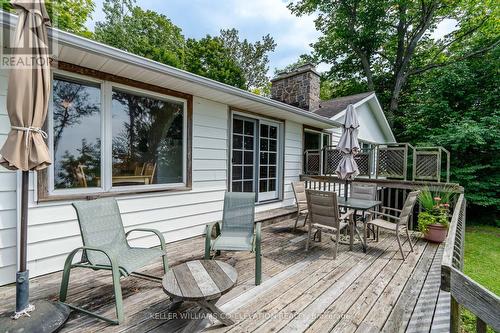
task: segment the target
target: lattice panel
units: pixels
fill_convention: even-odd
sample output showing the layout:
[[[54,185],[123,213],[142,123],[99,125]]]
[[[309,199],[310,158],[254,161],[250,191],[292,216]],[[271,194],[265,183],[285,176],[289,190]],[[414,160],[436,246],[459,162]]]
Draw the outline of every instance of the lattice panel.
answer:
[[[324,160],[325,162],[324,173],[328,175],[333,174],[335,174],[335,170],[336,170],[339,164],[342,157],[342,153],[339,151],[335,149],[325,149],[324,151],[325,155]]]
[[[320,174],[320,157],[319,153],[312,153],[308,152],[305,156],[306,156],[306,174],[311,175],[315,175]]]
[[[379,148],[378,155],[377,168],[377,172],[378,176],[388,177],[393,178],[399,178],[406,179],[406,161],[407,157],[404,148],[394,148],[390,147],[388,148]]]
[[[355,160],[358,166],[359,172],[360,172],[359,176],[369,176],[371,171],[370,168],[370,154],[367,152],[360,152],[355,156]]]
[[[428,180],[439,180],[439,171],[440,167],[439,158],[439,154],[436,152],[416,152],[415,161],[416,159],[415,172],[415,179]]]

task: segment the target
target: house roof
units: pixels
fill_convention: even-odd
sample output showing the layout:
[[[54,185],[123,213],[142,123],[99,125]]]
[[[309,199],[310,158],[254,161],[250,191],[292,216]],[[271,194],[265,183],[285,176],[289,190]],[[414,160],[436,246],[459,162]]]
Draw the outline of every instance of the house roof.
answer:
[[[365,92],[363,93],[347,96],[331,99],[332,100],[321,101],[318,109],[313,111],[314,113],[328,118],[332,118],[346,109],[349,104],[355,104],[370,96],[376,94],[373,92]]]
[[[359,138],[364,141],[378,144],[395,143],[396,140],[375,93],[376,92],[367,92],[358,94],[347,96],[321,102],[320,108],[313,112],[339,122],[343,123],[346,110],[348,105],[352,104],[357,112],[360,122]]]
[[[284,119],[319,128],[325,129],[342,126],[339,122],[299,108],[225,84],[176,68],[85,38],[57,29],[48,29],[49,39],[57,39],[58,49],[55,55],[58,61],[62,61],[95,70],[140,81],[154,85],[167,88],[228,105],[233,108],[245,110],[267,116]],[[0,11],[4,15],[3,28],[14,29],[17,22],[17,16]]]

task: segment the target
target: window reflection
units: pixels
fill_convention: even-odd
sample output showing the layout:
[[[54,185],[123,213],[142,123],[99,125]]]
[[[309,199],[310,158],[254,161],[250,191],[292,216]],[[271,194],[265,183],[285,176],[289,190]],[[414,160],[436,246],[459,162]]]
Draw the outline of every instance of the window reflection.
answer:
[[[183,117],[184,103],[144,96],[113,88],[112,99],[112,133],[113,137],[112,148],[113,159],[112,164],[112,186],[118,186],[178,183],[183,183]]]
[[[101,96],[100,85],[76,80],[56,77],[53,82],[53,137],[54,159],[54,189],[90,187],[98,186],[101,169],[100,155],[101,151]]]

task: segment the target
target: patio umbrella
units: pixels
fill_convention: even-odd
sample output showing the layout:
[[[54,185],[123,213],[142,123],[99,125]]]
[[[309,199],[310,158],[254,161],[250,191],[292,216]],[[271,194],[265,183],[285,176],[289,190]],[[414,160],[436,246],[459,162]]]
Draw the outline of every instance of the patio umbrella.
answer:
[[[358,167],[354,157],[360,151],[360,146],[358,140],[358,133],[359,123],[353,105],[350,104],[347,108],[344,121],[342,134],[337,145],[337,150],[341,151],[342,157],[335,172],[339,178],[345,180],[345,198],[347,199],[347,193],[348,181],[354,179],[359,173]]]
[[[19,270],[16,274],[16,311],[11,318],[24,320],[12,320],[0,317],[0,327],[7,327],[7,331],[42,332],[53,331],[59,327],[67,318],[69,311],[64,305],[47,302],[37,302],[36,307],[29,303],[29,274],[27,268],[28,195],[29,170],[41,170],[50,165],[51,161],[48,148],[44,139],[48,136],[42,129],[47,114],[51,82],[47,28],[50,22],[43,0],[12,0],[11,2],[18,15],[15,37],[10,46],[12,50],[13,66],[10,72],[8,85],[7,108],[11,126],[11,130],[3,146],[0,150],[0,164],[11,170],[18,170],[22,171],[21,200],[20,242],[17,247],[20,253],[20,261]]]

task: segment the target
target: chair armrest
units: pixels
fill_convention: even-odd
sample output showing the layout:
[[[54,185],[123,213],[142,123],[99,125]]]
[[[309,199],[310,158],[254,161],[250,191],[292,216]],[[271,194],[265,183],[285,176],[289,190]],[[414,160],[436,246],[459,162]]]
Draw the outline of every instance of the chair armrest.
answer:
[[[394,211],[400,213],[402,212],[402,210],[394,208],[383,206],[382,205],[381,209],[384,210]]]
[[[340,220],[343,220],[350,219],[353,214],[354,214],[354,210],[348,210],[346,213],[342,214],[341,213]]]
[[[397,216],[385,213],[383,213],[375,211],[370,210],[367,212],[375,215],[376,216],[380,216],[378,215],[394,219],[399,220],[399,217]]]
[[[261,222],[257,222],[256,224],[255,222],[255,227],[254,244],[254,248],[259,250],[258,251],[260,252],[261,242]]]
[[[67,265],[69,267],[72,263],[73,257],[80,251],[91,251],[100,252],[104,254],[109,260],[110,261],[110,265],[112,268],[114,270],[119,268],[117,264],[117,262],[115,256],[103,249],[98,247],[86,246],[82,246],[75,249],[71,252],[69,253],[67,258],[65,262],[65,269]]]
[[[212,236],[213,229],[215,226],[216,230],[216,237],[220,235],[221,226],[221,222],[219,221],[218,221],[206,225],[205,235],[209,240]],[[208,236],[210,237],[207,237]]]
[[[135,228],[137,229],[128,230],[130,231],[126,232],[125,237],[127,238],[129,234],[135,231],[146,232],[153,233],[158,237],[160,241],[160,245],[162,250],[165,250],[166,248],[165,240],[163,235],[159,230],[146,228]]]

